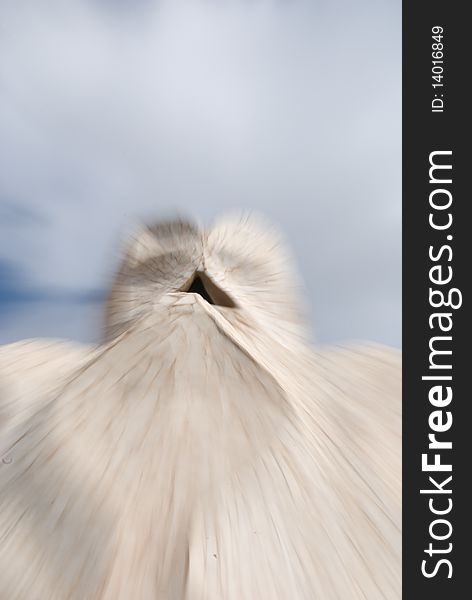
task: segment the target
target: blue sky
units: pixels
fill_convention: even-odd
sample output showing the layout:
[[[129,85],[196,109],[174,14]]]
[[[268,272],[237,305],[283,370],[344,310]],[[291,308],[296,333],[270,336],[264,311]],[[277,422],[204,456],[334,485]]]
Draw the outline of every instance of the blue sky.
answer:
[[[346,339],[368,339],[397,346],[401,345],[401,4],[392,0],[327,1],[225,0],[98,1],[21,0],[0,4],[0,343],[33,336],[69,337],[87,342],[99,339],[101,302],[112,275],[125,233],[135,221],[185,213],[208,223],[220,213],[253,208],[280,226],[291,244],[305,283],[314,338],[324,343]]]

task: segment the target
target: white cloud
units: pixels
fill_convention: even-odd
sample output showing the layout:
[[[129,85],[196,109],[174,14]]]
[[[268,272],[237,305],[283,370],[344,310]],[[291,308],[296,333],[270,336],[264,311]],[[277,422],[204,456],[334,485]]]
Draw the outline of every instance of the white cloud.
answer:
[[[132,218],[182,212],[207,220],[229,208],[255,208],[282,225],[295,249],[309,291],[315,329],[321,339],[369,338],[396,344],[400,342],[401,147],[401,3],[369,0],[321,2],[164,0],[139,4],[83,1],[70,2],[20,0],[0,7],[0,199],[38,216],[38,220],[0,220],[0,258],[18,264],[33,286],[82,290],[102,286],[112,270],[121,231]]]

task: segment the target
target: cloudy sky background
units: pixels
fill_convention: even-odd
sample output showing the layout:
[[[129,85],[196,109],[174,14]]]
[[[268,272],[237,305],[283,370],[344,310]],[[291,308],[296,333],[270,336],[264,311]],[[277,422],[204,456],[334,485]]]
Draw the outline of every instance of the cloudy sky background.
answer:
[[[263,213],[282,228],[293,249],[306,286],[314,338],[322,342],[368,339],[397,346],[401,345],[401,3],[397,0],[78,0],[18,0],[0,3],[0,343],[36,336],[69,337],[89,342],[98,339],[102,295],[110,280],[125,230],[136,219],[183,214],[208,222],[227,210],[252,209]]]

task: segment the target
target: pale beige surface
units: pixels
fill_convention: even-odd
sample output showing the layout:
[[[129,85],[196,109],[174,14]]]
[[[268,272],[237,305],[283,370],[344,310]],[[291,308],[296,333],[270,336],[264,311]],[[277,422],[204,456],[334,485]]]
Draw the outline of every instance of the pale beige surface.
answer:
[[[108,302],[105,343],[96,349],[62,342],[29,341],[0,348],[0,600],[132,599],[193,600],[400,599],[401,471],[400,354],[374,346],[313,351],[305,343],[297,303],[298,292],[290,266],[272,233],[251,222],[227,222],[206,233],[182,223],[142,230],[128,248]],[[235,302],[236,308],[211,305],[198,295],[185,292],[198,269]]]

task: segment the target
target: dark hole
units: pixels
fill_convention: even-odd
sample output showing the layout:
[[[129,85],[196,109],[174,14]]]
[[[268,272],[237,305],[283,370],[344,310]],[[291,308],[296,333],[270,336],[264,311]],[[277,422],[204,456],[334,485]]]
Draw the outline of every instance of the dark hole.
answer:
[[[208,293],[200,277],[196,276],[187,292],[192,293],[197,293],[201,295],[208,303],[214,305],[214,303],[212,299]]]
[[[236,308],[236,304],[230,296],[229,296],[210,279],[205,273],[197,272],[189,288],[184,291],[192,293],[197,293],[210,304],[225,307]]]

